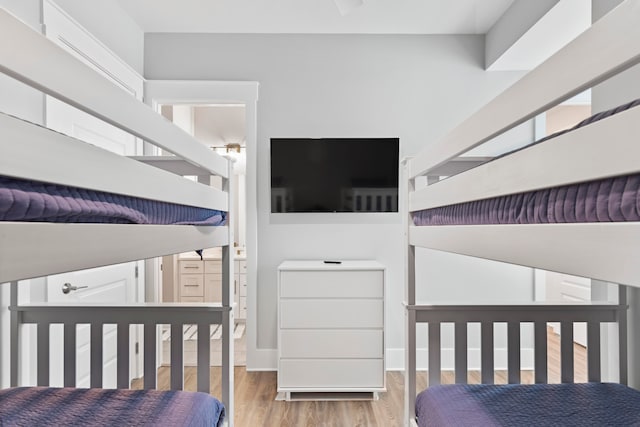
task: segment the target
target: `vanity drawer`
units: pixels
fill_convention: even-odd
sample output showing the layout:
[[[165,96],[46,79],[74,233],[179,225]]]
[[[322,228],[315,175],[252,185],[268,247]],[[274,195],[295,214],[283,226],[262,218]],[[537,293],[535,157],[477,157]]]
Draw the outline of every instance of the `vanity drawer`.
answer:
[[[191,297],[195,296],[202,297],[204,296],[204,284],[203,275],[193,274],[182,274],[180,278],[180,293],[181,297]]]
[[[204,266],[202,261],[195,260],[191,261],[185,260],[181,260],[179,263],[179,268],[180,274],[190,274],[203,273],[204,269]]]

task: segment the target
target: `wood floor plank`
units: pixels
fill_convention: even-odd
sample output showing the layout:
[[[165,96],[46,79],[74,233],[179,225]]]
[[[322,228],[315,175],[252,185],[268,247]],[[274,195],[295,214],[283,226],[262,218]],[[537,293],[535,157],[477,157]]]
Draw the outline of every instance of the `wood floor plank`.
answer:
[[[265,427],[279,426],[286,427],[399,427],[403,425],[404,373],[397,371],[387,372],[387,393],[381,393],[378,401],[276,401],[277,379],[277,372],[247,372],[244,366],[237,366],[235,370],[235,425],[239,427]],[[557,335],[548,333],[549,368],[549,383],[560,383],[560,369],[559,356],[560,341]],[[587,377],[586,360],[586,349],[576,344],[574,348],[575,360],[575,382],[585,382]],[[221,371],[219,367],[211,367],[211,395],[221,396]],[[185,367],[185,390],[196,391],[196,369],[192,367]],[[158,374],[158,389],[169,390],[169,367],[160,367]],[[427,387],[428,376],[426,371],[420,371],[416,377],[417,391],[422,390]],[[507,370],[495,370],[495,384],[507,384]],[[447,371],[442,373],[441,384],[453,384],[455,380],[454,372]],[[534,380],[533,371],[521,371],[522,382],[532,384]],[[469,371],[469,383],[480,383],[480,373],[477,371]],[[131,388],[141,388],[142,380],[135,380]]]

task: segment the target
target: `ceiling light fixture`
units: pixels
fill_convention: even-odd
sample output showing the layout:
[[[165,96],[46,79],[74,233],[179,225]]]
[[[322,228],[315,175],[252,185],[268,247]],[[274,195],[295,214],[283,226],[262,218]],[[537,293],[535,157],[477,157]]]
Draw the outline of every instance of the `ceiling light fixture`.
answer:
[[[334,0],[335,3],[341,15],[344,16],[346,15],[356,8],[361,6],[364,4],[364,0]]]

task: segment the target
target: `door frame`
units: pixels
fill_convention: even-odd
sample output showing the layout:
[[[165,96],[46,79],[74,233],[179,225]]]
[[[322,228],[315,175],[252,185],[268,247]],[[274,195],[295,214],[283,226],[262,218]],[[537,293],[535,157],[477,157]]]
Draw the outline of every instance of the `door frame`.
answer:
[[[258,370],[273,365],[273,350],[258,350],[257,345],[257,299],[258,232],[257,207],[257,109],[259,83],[250,81],[172,80],[146,80],[145,85],[145,102],[158,112],[159,105],[174,104],[204,105],[211,104],[245,104],[246,168],[246,229],[247,281],[247,316],[246,320],[247,370]],[[152,301],[161,301],[160,271],[158,259],[147,260],[145,294]],[[145,144],[144,155],[155,155],[157,151],[155,147]],[[158,348],[162,344],[158,341]]]

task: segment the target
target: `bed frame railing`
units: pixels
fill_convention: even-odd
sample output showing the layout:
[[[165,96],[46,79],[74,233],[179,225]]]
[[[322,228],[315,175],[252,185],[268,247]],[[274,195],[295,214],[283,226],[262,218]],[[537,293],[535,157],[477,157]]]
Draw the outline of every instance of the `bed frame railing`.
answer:
[[[588,382],[601,382],[603,360],[601,356],[601,323],[616,323],[618,327],[619,353],[619,383],[627,384],[627,319],[626,287],[621,286],[618,304],[607,303],[575,304],[471,305],[407,305],[408,336],[407,372],[416,372],[416,323],[428,323],[428,386],[440,384],[442,367],[441,354],[441,326],[445,323],[454,323],[455,383],[466,384],[468,376],[468,355],[467,332],[469,323],[480,323],[481,384],[493,384],[495,372],[494,359],[494,324],[507,323],[507,371],[508,383],[517,384],[521,382],[521,324],[534,324],[534,373],[535,383],[548,383],[547,364],[547,322],[559,322],[561,329],[560,353],[561,383],[574,383],[574,338],[573,329],[574,323],[587,323],[587,364]],[[408,407],[406,414],[415,414],[416,375],[405,375],[406,387],[405,403]]]
[[[226,159],[220,156],[211,155],[211,151],[204,145],[193,144],[193,139],[185,132],[117,86],[84,63],[5,10],[0,8],[0,71],[66,103],[103,120],[152,144],[177,155],[196,165],[211,171],[220,176],[227,177],[230,171]]]
[[[587,30],[535,69],[530,72],[457,127],[445,137],[421,152],[411,163],[410,171],[411,177],[421,176],[468,151],[530,119],[563,101],[631,67],[640,61],[640,45],[629,41],[640,39],[640,27],[637,22],[640,11],[640,0],[626,0],[614,10],[596,22]]]
[[[197,390],[210,393],[210,325],[219,324],[223,326],[222,343],[222,400],[226,405],[231,401],[230,384],[233,367],[230,353],[234,350],[228,341],[232,340],[233,320],[232,307],[215,304],[159,304],[145,303],[130,305],[18,305],[16,294],[17,283],[13,283],[11,314],[11,386],[18,386],[20,335],[21,325],[37,324],[37,386],[49,386],[50,378],[50,326],[60,324],[64,326],[64,387],[76,387],[76,330],[78,325],[90,325],[90,387],[103,388],[103,329],[105,325],[117,325],[117,388],[130,388],[129,356],[130,352],[129,343],[130,325],[142,325],[144,329],[144,389],[157,388],[157,360],[156,349],[158,326],[170,325],[172,337],[180,337],[171,340],[170,385],[171,390],[182,390],[184,385],[183,340],[183,325],[196,324],[198,329],[197,350]]]

